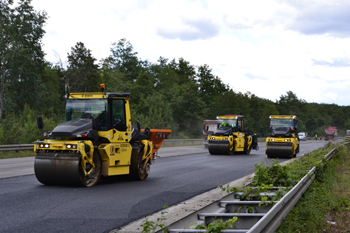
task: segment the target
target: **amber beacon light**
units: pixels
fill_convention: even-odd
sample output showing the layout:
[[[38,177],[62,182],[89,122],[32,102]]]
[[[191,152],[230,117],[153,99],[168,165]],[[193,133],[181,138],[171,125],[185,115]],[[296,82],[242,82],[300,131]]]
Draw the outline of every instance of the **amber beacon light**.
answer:
[[[101,93],[102,92],[103,92],[105,88],[105,84],[100,84]]]

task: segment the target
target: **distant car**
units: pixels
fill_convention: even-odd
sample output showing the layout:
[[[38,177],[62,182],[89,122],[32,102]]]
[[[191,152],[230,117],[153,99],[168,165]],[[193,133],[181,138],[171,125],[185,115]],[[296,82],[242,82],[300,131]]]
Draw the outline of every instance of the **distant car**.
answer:
[[[298,132],[299,140],[306,141],[306,133],[302,132],[300,132],[299,134]]]

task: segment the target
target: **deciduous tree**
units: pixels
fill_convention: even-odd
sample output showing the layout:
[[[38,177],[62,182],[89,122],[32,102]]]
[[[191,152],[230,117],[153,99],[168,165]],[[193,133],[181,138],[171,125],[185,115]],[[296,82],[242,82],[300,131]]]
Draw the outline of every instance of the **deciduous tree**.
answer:
[[[31,0],[20,0],[17,6],[13,7],[13,0],[2,0],[0,3],[0,90],[0,119],[2,119],[5,110],[18,112],[23,109],[26,102],[32,108],[40,108],[39,96],[40,90],[39,80],[45,66],[44,57],[44,53],[42,49],[42,38],[45,32],[43,28],[46,21],[47,17],[45,12],[36,12],[31,5]]]
[[[140,61],[137,56],[137,52],[135,52],[134,53],[132,44],[124,38],[118,41],[118,43],[114,43],[112,44],[111,53],[112,53],[109,58],[110,60],[111,68],[116,69],[118,69],[121,73],[125,74],[125,78],[132,83],[135,82],[138,77],[139,72],[142,67],[144,63],[148,64],[145,62]]]

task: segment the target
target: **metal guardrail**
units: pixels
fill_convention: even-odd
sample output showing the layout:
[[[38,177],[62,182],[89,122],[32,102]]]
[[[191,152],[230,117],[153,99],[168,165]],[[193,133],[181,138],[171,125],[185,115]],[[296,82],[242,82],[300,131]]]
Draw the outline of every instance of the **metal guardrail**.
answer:
[[[186,144],[194,144],[192,145],[198,144],[202,144],[204,143],[204,139],[167,139],[163,141],[163,145],[167,145]],[[34,145],[32,144],[12,144],[10,145],[0,145],[0,151],[13,151],[28,150],[32,150],[34,149]],[[264,140],[267,138],[258,138],[258,140]]]
[[[34,145],[32,144],[13,144],[11,145],[0,145],[0,151],[13,151],[28,150],[32,150],[34,149]]]
[[[202,144],[204,143],[204,139],[166,139],[163,141],[163,145],[168,145],[185,144]]]
[[[217,201],[168,226],[168,232],[176,233],[180,233],[184,232],[189,233],[205,232],[205,230],[193,229],[186,229],[194,223],[206,225],[215,220],[216,219],[221,219],[225,221],[233,217],[238,217],[238,221],[234,225],[235,229],[222,230],[222,232],[229,233],[256,233],[265,232],[263,233],[275,232],[288,214],[311,184],[315,177],[316,167],[315,165],[292,189],[273,205],[262,207],[259,206],[260,201],[239,201],[239,193],[232,193]],[[337,151],[337,148],[335,148],[324,156],[329,161]],[[274,195],[274,193],[262,193],[259,195]],[[254,209],[253,213],[249,213],[248,208]],[[346,143],[342,145],[350,145],[350,143]]]
[[[167,139],[163,141],[163,145],[169,145],[184,144],[189,145],[194,144],[192,145],[199,144],[203,144],[204,140],[202,139]],[[12,151],[29,150],[33,150],[34,148],[34,144],[13,144],[9,145],[0,145],[0,151]]]
[[[189,145],[194,144],[192,145],[199,144],[203,144],[204,139],[167,139],[163,141],[163,145],[169,145],[184,144]],[[34,144],[12,144],[10,145],[0,145],[0,151],[13,151],[30,150],[34,150]]]
[[[308,174],[303,177],[296,186],[293,187],[287,194],[282,197],[278,203],[271,208],[269,212],[254,225],[248,232],[249,233],[271,232],[275,232],[282,222],[283,220],[288,214],[311,184],[315,177],[316,165],[308,173]]]

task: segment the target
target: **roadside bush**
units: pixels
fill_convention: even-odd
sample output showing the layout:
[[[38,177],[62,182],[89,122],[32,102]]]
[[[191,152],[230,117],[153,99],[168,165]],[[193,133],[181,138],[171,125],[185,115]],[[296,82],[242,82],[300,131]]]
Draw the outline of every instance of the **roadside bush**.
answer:
[[[43,134],[45,132],[39,129],[38,130],[36,117],[37,113],[35,112],[26,105],[20,115],[11,114],[7,114],[6,118],[2,119],[0,126],[0,144],[4,145],[13,144],[28,144],[39,139],[40,140],[44,139]],[[56,126],[64,121],[63,117],[54,115],[50,118],[43,116],[44,129],[48,130],[52,130]]]

